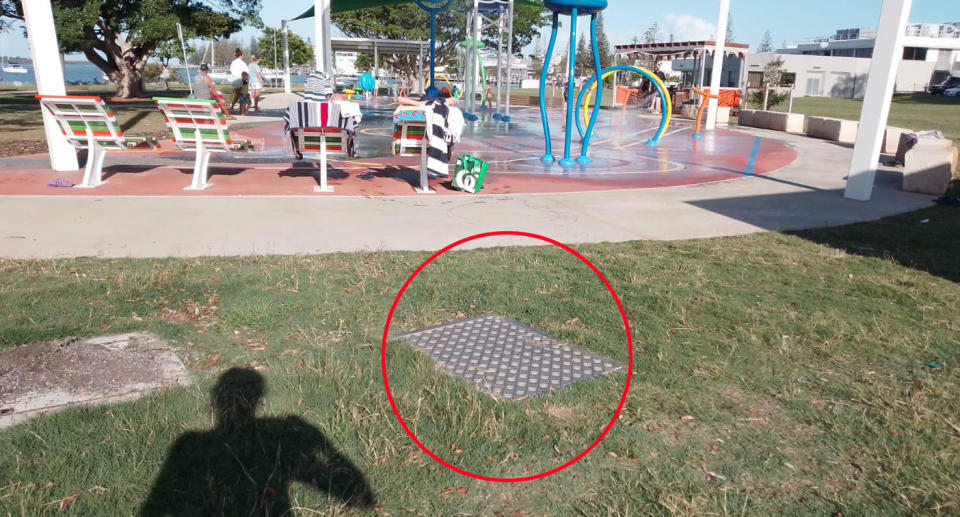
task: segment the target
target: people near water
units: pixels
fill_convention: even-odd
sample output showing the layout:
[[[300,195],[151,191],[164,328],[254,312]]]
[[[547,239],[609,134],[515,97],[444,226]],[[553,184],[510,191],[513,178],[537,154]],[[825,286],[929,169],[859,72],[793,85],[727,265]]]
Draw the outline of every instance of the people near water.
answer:
[[[171,78],[171,71],[167,64],[164,64],[162,70],[160,74],[160,80],[164,83],[166,92],[170,90],[169,82]]]
[[[222,94],[218,91],[209,75],[209,66],[206,64],[200,64],[200,73],[193,82],[193,97],[197,99],[209,99],[217,101],[218,106],[224,114],[228,120],[234,119],[226,105]]]
[[[247,64],[244,60],[244,53],[242,49],[238,48],[235,51],[235,60],[231,62],[230,69],[233,89],[235,94],[230,105],[230,111],[234,108],[239,101],[239,98],[236,93],[242,85],[242,77],[243,73],[249,73],[249,68]]]
[[[251,58],[251,62],[248,68],[249,74],[249,89],[253,104],[253,108],[255,112],[260,112],[259,104],[260,98],[264,83],[262,75],[262,71],[259,65],[261,58],[254,54]]]
[[[652,97],[651,106],[651,110],[655,113],[660,113],[662,110],[662,101],[658,93],[658,89],[651,82],[650,87],[650,93]],[[654,75],[660,79],[661,83],[666,82],[666,77],[665,73],[661,71],[661,66],[659,62],[655,64]]]
[[[493,89],[488,83],[485,87],[485,93],[486,107],[489,109],[493,107]]]

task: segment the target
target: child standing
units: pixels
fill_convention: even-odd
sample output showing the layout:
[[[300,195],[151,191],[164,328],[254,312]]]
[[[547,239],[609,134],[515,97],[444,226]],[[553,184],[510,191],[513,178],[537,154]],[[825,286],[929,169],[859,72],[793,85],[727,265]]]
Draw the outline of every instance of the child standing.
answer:
[[[239,89],[235,90],[235,94],[239,100],[240,108],[240,114],[244,116],[248,115],[249,109],[252,103],[250,92],[250,77],[248,72],[242,72],[242,82]]]

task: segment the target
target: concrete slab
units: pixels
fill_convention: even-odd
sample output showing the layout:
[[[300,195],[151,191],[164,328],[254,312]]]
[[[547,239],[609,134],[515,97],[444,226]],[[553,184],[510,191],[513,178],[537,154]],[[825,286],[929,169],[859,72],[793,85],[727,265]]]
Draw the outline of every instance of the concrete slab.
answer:
[[[159,338],[146,332],[121,335],[31,344],[17,347],[0,354],[0,428],[8,427],[40,415],[60,411],[71,407],[98,405],[133,400],[168,387],[188,385],[191,381],[190,376],[172,348]]]

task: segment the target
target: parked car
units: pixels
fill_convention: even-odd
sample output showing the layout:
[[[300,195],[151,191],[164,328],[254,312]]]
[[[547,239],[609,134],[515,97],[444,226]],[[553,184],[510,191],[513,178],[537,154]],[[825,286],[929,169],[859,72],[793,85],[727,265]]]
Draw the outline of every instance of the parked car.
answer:
[[[948,79],[942,83],[938,85],[931,86],[929,89],[929,93],[933,95],[945,95],[946,90],[960,87],[960,77],[954,76]]]
[[[954,87],[956,88],[951,88],[944,91],[943,95],[945,96],[954,97],[960,97],[960,87]]]

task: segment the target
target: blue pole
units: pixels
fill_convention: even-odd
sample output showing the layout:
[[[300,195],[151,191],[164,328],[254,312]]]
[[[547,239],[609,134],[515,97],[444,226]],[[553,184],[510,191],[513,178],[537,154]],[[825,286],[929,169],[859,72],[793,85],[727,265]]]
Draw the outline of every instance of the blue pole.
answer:
[[[582,145],[581,155],[577,161],[581,164],[587,164],[591,161],[587,154],[591,138],[602,102],[603,93],[602,74],[603,72],[600,60],[596,29],[597,25],[598,16],[595,12],[591,17],[591,35],[592,45],[596,75],[595,80],[598,85],[595,104]],[[577,112],[579,114],[579,103],[577,103]]]
[[[431,30],[430,34],[431,38],[430,67],[430,85],[431,87],[435,86],[436,40],[436,21],[437,13],[430,11],[431,19]]]
[[[577,19],[578,15],[578,10],[575,6],[571,11],[570,52],[568,61],[568,90],[564,156],[559,163],[561,166],[566,168],[573,167],[575,163],[571,158],[571,142],[574,120],[574,108],[573,101],[575,89],[575,80]]]
[[[551,37],[549,43],[547,53],[543,65],[539,90],[539,99],[542,121],[545,137],[545,153],[541,159],[543,162],[552,163],[555,159],[552,153],[552,147],[550,129],[546,108],[546,83],[558,33],[559,21],[559,14],[554,13]]]

